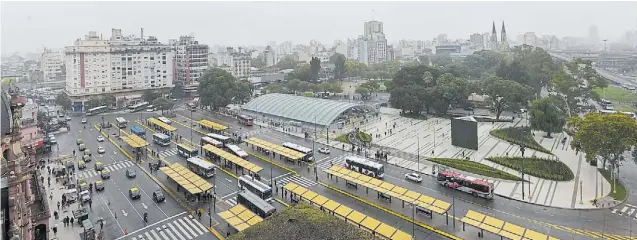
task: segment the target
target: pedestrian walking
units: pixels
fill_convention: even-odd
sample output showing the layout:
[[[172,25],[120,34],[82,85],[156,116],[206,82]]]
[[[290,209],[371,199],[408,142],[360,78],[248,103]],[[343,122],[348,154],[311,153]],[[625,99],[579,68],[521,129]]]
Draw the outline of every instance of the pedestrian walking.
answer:
[[[88,201],[90,209],[92,209],[92,200],[93,199],[89,200],[89,203]]]
[[[200,209],[199,208],[197,213],[199,220],[201,220],[201,218],[202,214]]]
[[[74,222],[74,218],[72,217],[71,216],[70,221],[70,222],[72,226]]]
[[[61,205],[59,201],[58,200],[57,205],[58,210],[60,210],[60,205]]]
[[[55,237],[57,234],[57,230],[58,224],[56,223],[52,229],[54,233]]]
[[[57,221],[58,217],[58,212],[56,211],[54,211],[54,217]]]

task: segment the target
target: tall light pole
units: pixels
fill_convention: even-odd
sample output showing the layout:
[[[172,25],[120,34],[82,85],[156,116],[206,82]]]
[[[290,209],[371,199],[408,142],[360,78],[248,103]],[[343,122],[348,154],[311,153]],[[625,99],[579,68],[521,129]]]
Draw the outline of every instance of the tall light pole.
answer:
[[[192,124],[193,123],[189,122],[190,134],[190,142],[193,146],[194,148],[193,138],[192,140],[193,134]],[[192,109],[190,112],[190,120],[191,122],[193,118],[192,115]]]
[[[420,147],[419,142],[420,138],[419,137],[419,132],[417,135],[417,172],[420,172],[419,162],[420,154]]]

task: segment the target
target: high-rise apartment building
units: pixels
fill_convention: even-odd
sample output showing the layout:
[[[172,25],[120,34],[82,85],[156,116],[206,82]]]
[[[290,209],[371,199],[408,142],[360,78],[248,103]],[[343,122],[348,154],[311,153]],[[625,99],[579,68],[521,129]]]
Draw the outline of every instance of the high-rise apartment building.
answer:
[[[113,29],[110,40],[104,40],[94,32],[90,32],[84,39],[77,39],[72,46],[66,46],[65,51],[66,83],[65,91],[72,101],[75,111],[82,111],[85,102],[92,96],[106,94],[114,94],[118,103],[139,99],[143,90],[169,88],[173,88],[173,54],[170,46],[162,44],[154,37],[149,37],[145,39],[132,36],[121,36],[121,29]]]
[[[359,36],[356,41],[357,51],[357,61],[361,63],[367,64],[374,63],[379,63],[387,60],[387,40],[383,32],[383,26],[382,22],[376,21],[370,21],[364,23],[364,35]]]
[[[263,59],[267,67],[273,66],[276,65],[277,61],[277,55],[276,51],[273,50],[271,46],[267,46],[265,50],[263,52]]]
[[[195,94],[199,85],[198,80],[205,72],[208,68],[208,59],[209,49],[208,45],[201,44],[192,36],[185,35],[180,37],[177,41],[173,41],[171,45],[175,55],[174,59],[174,74],[175,84],[179,85],[184,93],[187,95]]]
[[[64,69],[64,55],[63,51],[48,49],[45,48],[40,58],[40,65],[41,63],[40,69],[43,75],[43,81],[46,82],[60,81],[64,81],[64,77],[63,72],[67,69]]]
[[[373,32],[374,33],[379,33],[377,32],[383,33],[383,23],[378,21],[369,21],[364,23],[364,36],[371,36]]]
[[[219,53],[217,60],[217,66],[231,73],[235,77],[241,79],[245,79],[251,76],[251,52],[245,52],[241,47],[236,50],[232,47],[228,47],[225,52]]]
[[[482,39],[483,40],[482,34],[477,33],[473,33],[475,34],[470,35],[470,41],[473,46],[478,47],[482,47],[483,45]]]

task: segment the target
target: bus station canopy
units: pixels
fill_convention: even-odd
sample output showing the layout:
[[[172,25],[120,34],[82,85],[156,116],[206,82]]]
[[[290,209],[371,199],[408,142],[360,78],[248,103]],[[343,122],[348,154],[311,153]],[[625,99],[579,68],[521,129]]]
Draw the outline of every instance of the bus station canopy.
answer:
[[[129,135],[120,137],[129,145],[134,148],[138,148],[145,147],[149,145],[149,143],[145,140],[138,136],[133,134]]]
[[[258,138],[253,137],[243,141],[264,149],[270,151],[274,152],[289,159],[293,160],[297,160],[302,158],[306,155],[304,154],[285,147],[265,141]]]
[[[160,170],[166,174],[170,178],[176,182],[190,193],[195,194],[210,190],[213,186],[205,180],[185,167],[178,163],[175,163],[171,165],[166,167],[161,167]]]
[[[205,120],[201,120],[197,121],[197,123],[204,127],[212,129],[216,131],[223,131],[227,129],[228,129],[228,127],[208,120],[203,119]]]
[[[162,122],[157,119],[153,118],[148,118],[147,121],[152,124],[158,126],[163,129],[167,131],[172,132],[176,130],[176,128],[170,125],[166,124]]]
[[[527,239],[532,240],[558,240],[557,238],[551,237],[541,233],[528,229],[519,226],[493,217],[482,214],[472,210],[469,210],[466,214],[461,220],[464,224],[468,224],[477,228],[483,230],[493,233],[504,238],[515,240]]]
[[[263,221],[263,218],[255,214],[243,206],[238,204],[228,210],[220,213],[218,215],[239,232],[244,230],[251,226]]]
[[[350,182],[358,184],[374,190],[385,195],[397,198],[405,202],[417,204],[419,206],[439,214],[445,214],[451,206],[450,203],[413,191],[404,188],[378,179],[367,176],[340,166],[335,165],[327,169],[324,170],[325,172]]]
[[[329,199],[303,187],[295,183],[291,182],[282,187],[286,190],[298,196],[302,199],[307,201],[311,204],[320,207],[336,214],[348,222],[353,223],[360,227],[362,227],[382,236],[386,239],[397,240],[411,240],[413,236],[379,221],[362,213],[352,209],[335,201]]]
[[[233,163],[234,164],[252,172],[256,174],[257,174],[264,169],[263,168],[256,165],[234,155],[209,144],[207,144],[202,147],[205,151],[210,152],[220,157]]]

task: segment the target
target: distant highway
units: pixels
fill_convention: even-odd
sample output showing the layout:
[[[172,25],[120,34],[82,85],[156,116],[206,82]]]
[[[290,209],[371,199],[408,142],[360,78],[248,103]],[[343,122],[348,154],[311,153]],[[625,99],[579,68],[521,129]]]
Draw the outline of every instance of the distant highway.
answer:
[[[595,67],[594,69],[602,76],[603,76],[613,81],[615,81],[621,84],[623,84],[637,86],[637,80],[628,78],[621,76],[619,76],[615,74],[600,68]],[[571,59],[573,58],[565,55],[552,52],[549,52],[549,54],[556,58],[567,61],[573,60]]]

